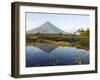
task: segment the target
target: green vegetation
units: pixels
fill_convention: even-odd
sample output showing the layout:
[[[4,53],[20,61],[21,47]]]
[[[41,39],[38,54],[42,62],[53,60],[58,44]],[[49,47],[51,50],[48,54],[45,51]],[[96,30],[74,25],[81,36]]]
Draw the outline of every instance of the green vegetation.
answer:
[[[75,32],[79,33],[79,35],[71,34],[61,34],[63,33],[55,34],[50,34],[38,33],[40,32],[33,34],[26,34],[26,43],[30,43],[34,42],[39,43],[44,43],[60,46],[69,46],[78,48],[82,48],[88,50],[89,48],[89,29],[83,30],[82,28],[80,29]]]

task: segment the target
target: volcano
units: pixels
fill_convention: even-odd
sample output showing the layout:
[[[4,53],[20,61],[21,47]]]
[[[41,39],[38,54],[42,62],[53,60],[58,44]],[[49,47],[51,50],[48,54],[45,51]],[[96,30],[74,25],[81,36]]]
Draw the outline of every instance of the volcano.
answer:
[[[37,33],[40,32],[38,33],[51,34],[55,34],[59,33],[66,34],[68,33],[58,28],[54,25],[48,21],[39,26],[33,29],[27,31],[27,34],[32,34]]]

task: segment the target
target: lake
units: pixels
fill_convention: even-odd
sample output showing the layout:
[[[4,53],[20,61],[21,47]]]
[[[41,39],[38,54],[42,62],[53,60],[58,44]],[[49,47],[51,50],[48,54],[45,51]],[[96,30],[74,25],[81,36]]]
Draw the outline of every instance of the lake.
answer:
[[[26,67],[32,67],[47,66],[53,66],[68,65],[78,65],[85,64],[83,65],[88,64],[89,64],[89,50],[79,49],[78,49],[74,47],[66,47],[56,46],[48,44],[29,44],[27,45],[26,46]]]

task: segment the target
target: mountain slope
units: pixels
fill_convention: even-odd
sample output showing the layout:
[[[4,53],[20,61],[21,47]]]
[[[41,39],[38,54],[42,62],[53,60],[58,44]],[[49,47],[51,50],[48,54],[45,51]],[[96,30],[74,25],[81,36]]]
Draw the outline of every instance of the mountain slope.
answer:
[[[38,33],[36,32],[43,33],[47,33],[51,34],[56,33],[60,33],[67,34],[67,33],[60,29],[56,27],[52,24],[49,22],[47,22],[43,24],[38,27],[35,28],[28,31],[26,32],[28,33],[32,33],[30,34],[34,33]]]

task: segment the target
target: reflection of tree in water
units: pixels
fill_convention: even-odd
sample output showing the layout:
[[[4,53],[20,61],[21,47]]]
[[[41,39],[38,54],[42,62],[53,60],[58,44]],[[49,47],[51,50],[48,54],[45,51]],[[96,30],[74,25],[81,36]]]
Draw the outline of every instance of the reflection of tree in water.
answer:
[[[79,64],[77,65],[82,64],[82,58],[80,58],[76,60],[75,63],[75,64]]]

